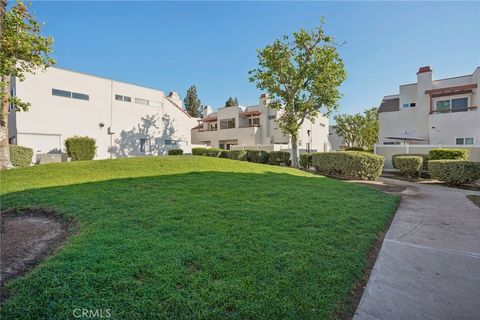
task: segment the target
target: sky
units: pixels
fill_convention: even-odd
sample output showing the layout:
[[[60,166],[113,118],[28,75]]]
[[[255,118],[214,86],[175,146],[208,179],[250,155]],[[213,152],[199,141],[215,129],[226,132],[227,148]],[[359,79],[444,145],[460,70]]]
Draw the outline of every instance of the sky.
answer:
[[[256,105],[261,91],[248,81],[248,71],[257,66],[257,51],[286,34],[290,34],[303,28],[309,30],[318,26],[323,15],[326,19],[325,31],[339,43],[344,43],[339,50],[347,72],[347,79],[340,88],[343,95],[338,113],[356,113],[373,106],[378,106],[383,96],[398,93],[398,85],[416,82],[416,73],[420,66],[431,65],[434,79],[470,74],[480,65],[480,2],[125,2],[85,2],[33,1],[31,8],[38,20],[45,23],[42,34],[54,36],[54,57],[57,61],[57,66],[140,85],[157,88],[165,92],[177,91],[183,99],[188,86],[196,85],[202,104],[215,108],[222,107],[229,96],[237,96],[241,105]]]

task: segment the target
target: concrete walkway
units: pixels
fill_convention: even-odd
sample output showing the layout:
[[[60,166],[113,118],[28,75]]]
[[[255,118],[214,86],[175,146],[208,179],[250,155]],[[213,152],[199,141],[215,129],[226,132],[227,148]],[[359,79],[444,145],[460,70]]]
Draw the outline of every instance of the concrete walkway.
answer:
[[[401,194],[402,200],[391,226],[386,235],[377,259],[359,305],[354,316],[353,320],[376,319],[390,320],[403,319],[407,320],[420,319],[444,320],[480,319],[480,208],[464,197],[469,194],[480,195],[480,192],[456,189],[437,185],[431,185],[381,178],[384,184],[408,187]]]

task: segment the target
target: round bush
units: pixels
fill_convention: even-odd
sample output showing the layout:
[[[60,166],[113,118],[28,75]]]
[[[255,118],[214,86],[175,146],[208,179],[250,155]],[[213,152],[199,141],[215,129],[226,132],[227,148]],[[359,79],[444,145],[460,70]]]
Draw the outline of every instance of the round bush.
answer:
[[[172,149],[168,150],[168,155],[183,155],[183,150],[181,149]]]
[[[399,169],[397,165],[396,164],[396,159],[397,157],[408,156],[417,156],[422,157],[423,161],[423,165],[422,169],[425,171],[429,170],[428,169],[428,155],[426,154],[397,154],[392,156],[392,164],[395,169]]]
[[[269,153],[269,156],[268,163],[274,165],[281,165],[290,166],[291,163],[290,158],[290,153],[285,151],[273,151]]]
[[[67,151],[68,156],[70,157],[72,161],[92,160],[95,156],[96,150],[96,142],[93,138],[85,136],[76,136],[65,139],[65,144]]]
[[[352,151],[346,151],[344,152],[337,152],[315,153],[312,156],[312,162],[317,172],[328,175],[340,175],[349,178],[374,180],[378,178],[382,171],[384,163],[384,157],[377,155],[364,152]]]
[[[432,160],[448,160],[446,159],[455,160],[468,160],[469,156],[469,150],[467,149],[453,149],[443,148],[440,148],[436,149],[431,149],[429,152],[429,159]]]
[[[409,177],[417,177],[421,174],[423,166],[423,157],[419,156],[398,156],[395,158],[396,166],[404,176]]]
[[[308,170],[312,164],[312,153],[302,153],[304,154],[300,154],[300,166],[304,169]]]
[[[454,186],[474,182],[480,179],[480,162],[473,161],[459,160],[431,160],[428,165],[428,169],[430,174],[432,178],[445,182],[449,185]]]
[[[11,164],[15,167],[27,167],[31,165],[32,161],[33,153],[33,149],[30,148],[17,145],[9,145],[10,157]]]

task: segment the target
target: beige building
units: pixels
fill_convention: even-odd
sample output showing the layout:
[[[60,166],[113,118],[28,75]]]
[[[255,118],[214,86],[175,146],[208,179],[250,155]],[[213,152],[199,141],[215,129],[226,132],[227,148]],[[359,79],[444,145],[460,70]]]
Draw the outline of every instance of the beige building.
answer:
[[[278,127],[276,121],[281,115],[283,111],[272,109],[267,107],[267,99],[266,95],[262,95],[259,100],[259,105],[244,107],[227,107],[219,108],[216,112],[212,112],[212,108],[208,106],[203,109],[203,116],[196,127],[192,129],[192,143],[225,149],[259,149],[268,151],[286,149],[291,149],[289,137],[285,136]],[[301,128],[299,136],[299,150],[306,152],[312,152],[316,151],[321,152],[329,150],[328,136],[328,118],[320,115],[315,123],[306,119]]]
[[[376,153],[384,155],[386,160],[385,167],[391,169],[391,155],[402,153],[427,153],[431,148],[446,147],[453,147],[470,149],[470,159],[480,161],[480,112],[477,108],[480,104],[480,95],[478,89],[480,85],[480,67],[476,68],[472,74],[437,80],[432,80],[432,70],[428,67],[421,67],[417,73],[417,83],[399,85],[399,94],[384,97],[379,108],[379,117],[380,121],[378,143],[376,147]]]
[[[11,143],[33,148],[35,154],[56,153],[65,152],[64,142],[66,138],[76,135],[95,137],[97,146],[96,159],[133,156],[165,154],[169,148],[180,148],[187,152],[191,152],[191,128],[197,124],[197,119],[189,116],[182,108],[182,102],[177,94],[173,92],[166,96],[162,91],[68,70],[53,67],[44,72],[38,72],[34,75],[28,75],[23,82],[13,81],[12,88],[13,93],[24,101],[32,103],[29,112],[11,112],[9,134]]]
[[[480,102],[480,96],[477,89],[480,84],[480,66],[472,74],[444,79],[433,80],[431,67],[421,67],[417,74],[417,82],[412,84],[400,85],[398,94],[384,97],[379,109],[380,126],[379,131],[379,145],[397,144],[406,141],[412,144],[445,145],[480,145],[480,113],[478,109]]]
[[[329,130],[329,140],[330,146],[332,151],[336,151],[345,150],[347,147],[346,142],[345,144],[344,139],[337,134],[335,125],[330,125]]]

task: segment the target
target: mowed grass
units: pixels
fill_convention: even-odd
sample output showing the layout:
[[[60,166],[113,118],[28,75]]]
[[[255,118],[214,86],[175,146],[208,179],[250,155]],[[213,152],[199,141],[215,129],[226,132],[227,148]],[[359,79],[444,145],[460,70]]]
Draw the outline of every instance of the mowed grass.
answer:
[[[398,198],[366,187],[318,176],[298,170],[223,159],[188,156],[171,156],[55,164],[10,170],[1,174],[1,210],[34,206],[56,208],[63,216],[76,218],[78,231],[57,254],[45,260],[25,277],[7,283],[10,296],[1,309],[1,319],[56,319],[73,318],[73,309],[80,308],[110,310],[113,319],[331,319],[349,307],[351,289],[362,276],[366,263],[366,255],[380,231],[384,229],[396,208]]]

